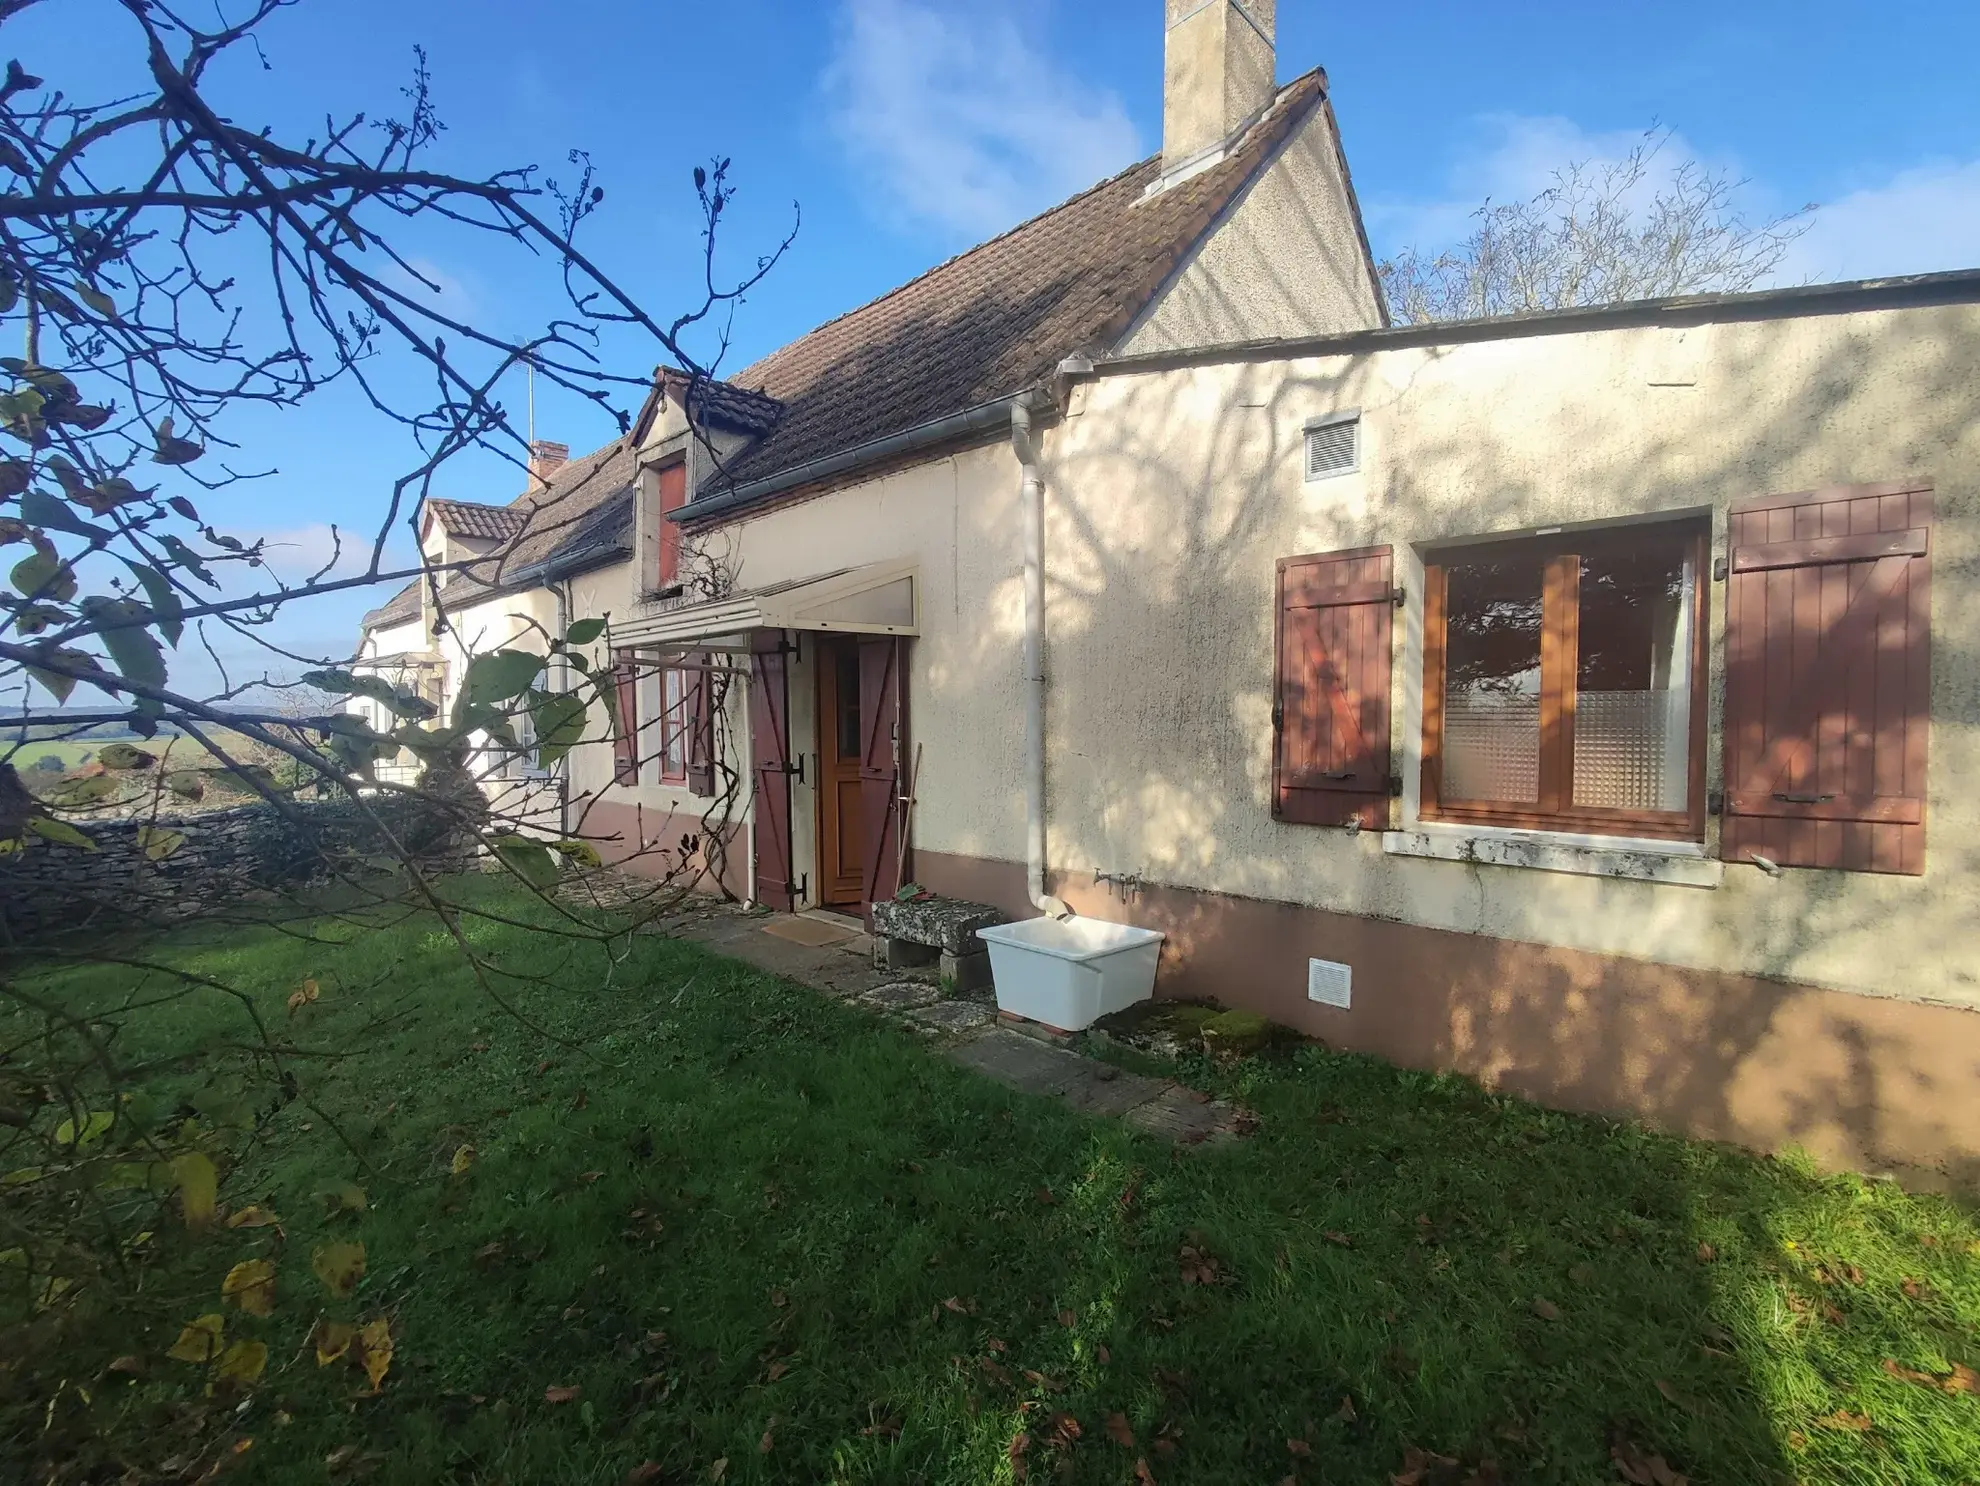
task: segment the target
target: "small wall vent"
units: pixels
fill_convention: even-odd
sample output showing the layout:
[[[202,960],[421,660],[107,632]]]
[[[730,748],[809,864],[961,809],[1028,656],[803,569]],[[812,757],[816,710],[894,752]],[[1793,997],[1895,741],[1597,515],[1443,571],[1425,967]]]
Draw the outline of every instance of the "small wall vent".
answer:
[[[1359,412],[1348,412],[1309,422],[1305,429],[1305,479],[1314,480],[1355,472],[1359,467]]]
[[[1345,1010],[1351,1008],[1351,968],[1348,964],[1310,958],[1307,990],[1308,1000]]]

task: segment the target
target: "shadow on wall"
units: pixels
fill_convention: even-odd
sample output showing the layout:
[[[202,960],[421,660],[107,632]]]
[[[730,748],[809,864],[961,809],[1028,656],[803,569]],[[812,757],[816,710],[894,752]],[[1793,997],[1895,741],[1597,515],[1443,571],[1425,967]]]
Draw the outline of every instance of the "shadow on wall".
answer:
[[[1980,440],[1971,321],[1963,310],[1925,310],[1831,319],[1693,327],[1711,340],[1699,389],[1659,402],[1642,390],[1644,349],[1589,383],[1525,385],[1525,407],[1454,405],[1450,360],[1467,355],[1504,383],[1535,340],[1427,349],[1321,363],[1177,372],[1138,380],[1126,405],[1055,432],[1048,481],[1051,850],[1058,890],[1086,912],[1156,922],[1156,893],[1126,906],[1089,890],[1093,869],[1144,869],[1151,880],[1232,894],[1174,893],[1168,993],[1205,993],[1270,1011],[1320,1036],[1418,1066],[1456,1067],[1556,1104],[1639,1114],[1669,1126],[1771,1147],[1801,1141],[1831,1160],[1872,1166],[1928,1159],[1980,1174],[1980,1139],[1960,1112],[1980,1082],[1980,1015],[1918,1004],[1917,966],[1954,983],[1971,954],[1971,914],[1955,899],[1980,869],[1970,830],[1980,818],[1951,788],[1980,731],[1980,586],[1971,541]],[[1933,830],[1925,879],[1797,872],[1776,883],[1740,867],[1714,892],[1386,857],[1372,837],[1275,824],[1269,816],[1272,562],[1290,553],[1481,534],[1567,519],[1713,506],[1774,491],[1913,474],[1935,478]],[[1359,496],[1327,506],[1298,476],[1302,418],[1344,406],[1364,407],[1377,434]],[[930,704],[967,711],[974,668],[1010,664],[1010,638],[985,626]],[[1356,964],[1357,1008],[1343,1017],[1304,1001],[1308,954]],[[1827,967],[1893,966],[1888,999],[1808,989]],[[1272,899],[1338,911],[1335,918],[1288,906],[1279,950],[1258,935]],[[1446,905],[1440,929],[1406,929],[1426,891]],[[1627,942],[1619,956],[1540,946],[1589,941],[1591,932]],[[963,512],[964,540],[1002,541],[1001,533]],[[1896,420],[1879,399],[1894,382],[1905,390]],[[1715,612],[1714,688],[1724,685]],[[1738,963],[1741,976],[1695,968]]]

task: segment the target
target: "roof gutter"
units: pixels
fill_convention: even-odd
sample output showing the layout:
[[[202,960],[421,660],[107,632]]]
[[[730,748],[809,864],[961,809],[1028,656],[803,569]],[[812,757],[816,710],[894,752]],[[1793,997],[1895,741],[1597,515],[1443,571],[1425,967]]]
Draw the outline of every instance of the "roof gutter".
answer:
[[[1048,393],[1034,387],[827,454],[781,471],[733,486],[717,495],[697,499],[666,515],[676,523],[698,522],[740,511],[792,488],[859,469],[902,454],[912,453],[973,435],[1004,437],[1010,433],[1012,410],[1020,406],[1041,412],[1052,405]]]

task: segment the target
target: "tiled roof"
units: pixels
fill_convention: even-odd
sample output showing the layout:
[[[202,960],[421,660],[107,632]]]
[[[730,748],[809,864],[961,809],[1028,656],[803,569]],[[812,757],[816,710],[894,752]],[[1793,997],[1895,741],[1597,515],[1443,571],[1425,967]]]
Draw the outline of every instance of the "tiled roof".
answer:
[[[429,502],[507,517],[514,524],[504,546],[448,578],[441,591],[443,605],[454,608],[590,565],[630,555],[633,541],[635,463],[629,439],[622,437],[555,470],[542,491],[524,494],[503,508],[464,502]],[[366,630],[402,624],[419,617],[421,602],[417,579],[363,618]]]
[[[470,502],[433,498],[425,502],[426,511],[450,534],[473,538],[508,540],[523,530],[525,515],[511,506],[493,506]]]
[[[798,466],[808,461],[1015,393],[1048,377],[1066,355],[1109,349],[1245,184],[1326,95],[1326,76],[1317,68],[1284,88],[1271,108],[1222,162],[1149,198],[1143,196],[1161,172],[1156,156],[796,340],[728,379],[729,387],[756,389],[783,406],[769,433],[728,461],[725,482],[705,486],[696,499]]]
[[[659,375],[662,386],[678,399],[685,398],[689,415],[697,424],[711,424],[747,434],[762,434],[774,426],[782,414],[782,405],[774,398],[729,381],[690,377],[688,373],[672,368],[662,368]]]

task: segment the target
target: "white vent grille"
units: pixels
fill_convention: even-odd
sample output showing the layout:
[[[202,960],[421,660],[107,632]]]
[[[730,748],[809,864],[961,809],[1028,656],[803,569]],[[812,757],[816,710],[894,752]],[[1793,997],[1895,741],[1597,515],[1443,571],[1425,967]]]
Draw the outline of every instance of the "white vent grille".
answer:
[[[1351,993],[1351,967],[1345,963],[1310,958],[1307,993],[1309,1000],[1345,1010],[1350,1009]]]
[[[1359,417],[1349,417],[1308,428],[1305,435],[1306,479],[1311,480],[1356,471],[1359,463]]]

